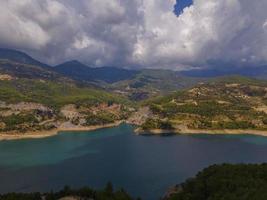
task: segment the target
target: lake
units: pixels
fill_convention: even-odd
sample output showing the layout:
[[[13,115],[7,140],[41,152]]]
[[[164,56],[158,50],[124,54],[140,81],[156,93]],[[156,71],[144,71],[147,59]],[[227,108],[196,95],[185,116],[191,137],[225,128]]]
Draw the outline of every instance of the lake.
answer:
[[[88,186],[96,188],[102,188],[109,180],[113,183],[115,187],[122,187],[135,197],[141,197],[145,200],[153,200],[158,199],[166,192],[168,188],[183,181],[188,178],[194,176],[199,171],[212,164],[225,163],[258,163],[267,162],[267,137],[248,135],[198,135],[192,136],[186,135],[164,136],[138,136],[134,134],[132,126],[124,124],[118,127],[86,132],[61,133],[52,137],[40,139],[31,139],[8,141],[0,141],[0,193],[15,192],[48,191],[61,189],[65,184],[74,187]]]

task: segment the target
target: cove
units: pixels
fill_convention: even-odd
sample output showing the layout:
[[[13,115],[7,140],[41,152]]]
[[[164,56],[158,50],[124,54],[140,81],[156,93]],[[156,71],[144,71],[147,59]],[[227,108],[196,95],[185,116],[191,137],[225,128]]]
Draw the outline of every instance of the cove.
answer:
[[[138,136],[134,134],[134,127],[124,124],[117,127],[87,132],[81,132],[61,133],[53,137],[38,139],[29,139],[0,142],[0,193],[13,192],[18,192],[47,191],[60,189],[65,185],[76,187],[88,186],[96,188],[102,188],[109,180],[117,187],[122,187],[135,197],[141,197],[145,200],[155,200],[160,198],[166,192],[168,188],[183,181],[188,178],[194,176],[197,172],[210,165],[224,163],[258,163],[267,162],[267,137],[248,135],[196,135],[192,136],[188,135],[158,136]]]

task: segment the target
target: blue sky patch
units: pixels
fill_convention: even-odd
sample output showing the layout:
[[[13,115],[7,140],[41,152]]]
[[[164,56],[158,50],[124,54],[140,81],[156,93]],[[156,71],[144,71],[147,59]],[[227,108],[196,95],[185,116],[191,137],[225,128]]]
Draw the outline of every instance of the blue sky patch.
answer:
[[[176,0],[175,11],[175,13],[178,17],[181,13],[182,14],[184,8],[187,7],[191,6],[193,4],[193,0]]]

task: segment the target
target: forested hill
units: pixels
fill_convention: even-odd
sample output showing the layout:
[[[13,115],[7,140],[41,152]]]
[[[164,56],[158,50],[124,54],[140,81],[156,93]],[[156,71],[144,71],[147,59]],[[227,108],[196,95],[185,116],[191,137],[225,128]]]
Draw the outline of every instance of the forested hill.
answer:
[[[196,177],[189,179],[185,182],[176,186],[170,190],[164,200],[267,200],[267,164],[262,164],[256,165],[251,164],[247,165],[243,164],[236,165],[226,164],[221,165],[216,165],[209,167],[198,173]]]

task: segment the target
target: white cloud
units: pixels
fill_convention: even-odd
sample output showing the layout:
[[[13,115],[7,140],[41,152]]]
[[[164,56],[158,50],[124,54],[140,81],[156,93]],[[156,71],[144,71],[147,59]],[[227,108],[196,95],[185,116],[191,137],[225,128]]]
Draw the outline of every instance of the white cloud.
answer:
[[[0,5],[0,45],[5,47],[16,48],[27,51],[40,58],[51,63],[58,63],[70,59],[78,59],[92,65],[107,65],[151,67],[180,69],[186,66],[204,66],[211,61],[232,62],[238,65],[255,65],[267,63],[267,4],[266,0],[253,1],[249,0],[195,0],[193,5],[184,9],[183,13],[178,17],[173,13],[174,0],[82,0],[78,1],[68,0],[1,0]]]

